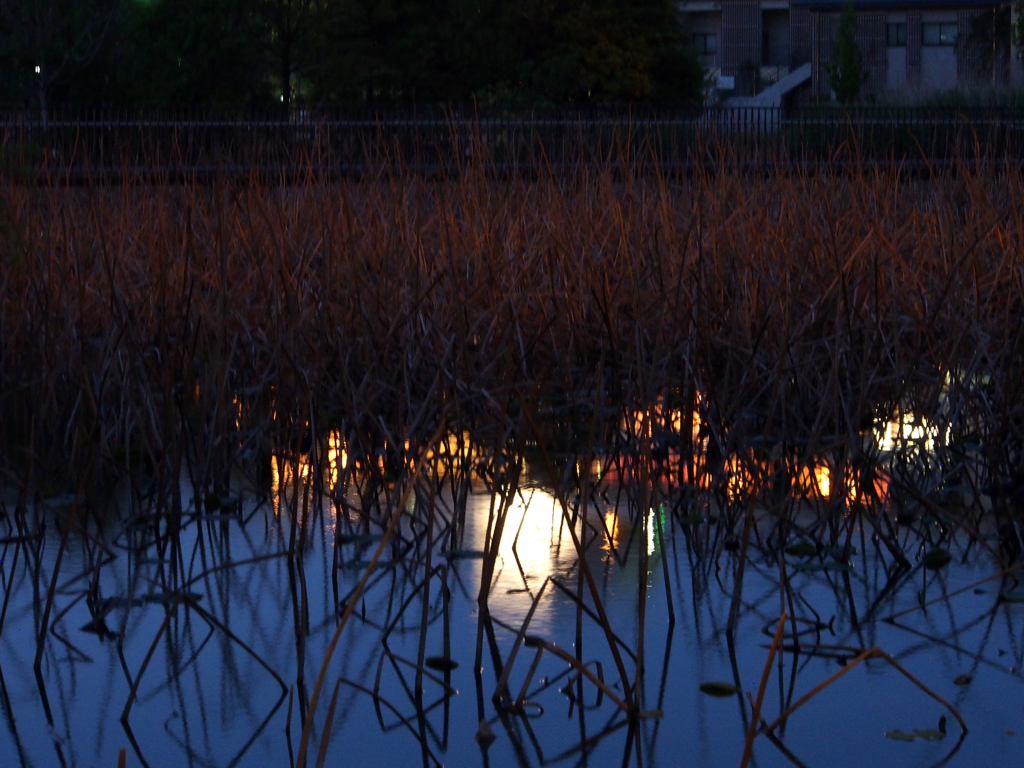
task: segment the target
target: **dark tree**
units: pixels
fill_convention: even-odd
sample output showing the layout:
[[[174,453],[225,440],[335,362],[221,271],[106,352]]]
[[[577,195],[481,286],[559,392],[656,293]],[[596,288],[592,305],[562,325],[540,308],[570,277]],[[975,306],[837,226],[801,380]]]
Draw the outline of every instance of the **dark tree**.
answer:
[[[287,110],[295,95],[295,75],[306,73],[316,66],[316,60],[319,25],[323,22],[329,5],[327,0],[257,0],[252,4],[265,28],[264,40],[275,66],[282,103]]]
[[[0,57],[5,61],[8,74],[15,89],[20,86],[23,93],[30,90],[35,92],[36,102],[45,121],[50,107],[50,93],[55,83],[90,63],[99,52],[118,6],[118,0],[8,0],[0,4]],[[32,83],[34,87],[25,89],[27,83]]]
[[[522,70],[525,79],[550,102],[596,102],[641,100],[662,101],[692,100],[701,97],[704,71],[684,40],[682,27],[673,3],[668,0],[636,0],[628,4],[610,0],[526,0],[523,13],[533,47]]]
[[[863,56],[855,38],[857,27],[855,8],[852,0],[844,8],[841,15],[834,44],[832,61],[827,68],[829,85],[839,102],[847,104],[856,100],[868,75],[863,68]]]
[[[522,0],[512,3],[489,0],[340,0],[328,37],[334,42],[323,89],[344,98],[358,97],[376,99],[497,102],[516,105],[644,100],[671,101],[700,98],[704,72],[685,42],[672,0]]]
[[[267,29],[252,11],[252,4],[246,0],[150,0],[146,2],[123,0],[132,10],[123,15],[121,28],[99,64],[111,77],[111,84],[96,97],[107,102],[184,106],[265,103],[270,101],[265,40]],[[102,73],[96,71],[93,80],[99,80]]]
[[[472,102],[520,107],[544,104],[679,101],[700,98],[704,73],[685,41],[673,0],[355,0],[0,0],[0,65],[7,76],[5,100],[88,105],[290,105],[294,99],[321,104],[374,101],[430,103]]]

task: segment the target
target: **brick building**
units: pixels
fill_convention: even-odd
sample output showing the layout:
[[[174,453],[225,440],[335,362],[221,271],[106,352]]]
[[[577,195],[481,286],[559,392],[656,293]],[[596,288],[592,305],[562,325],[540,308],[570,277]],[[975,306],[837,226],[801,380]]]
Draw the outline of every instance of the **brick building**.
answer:
[[[986,42],[985,16],[1000,4],[991,0],[861,0],[857,5],[857,42],[862,54],[867,79],[862,89],[863,95],[900,94],[921,94],[959,89],[1007,86],[1010,75],[1010,53],[1007,47],[993,47],[990,39]],[[827,97],[829,93],[827,66],[831,59],[832,47],[843,4],[840,0],[794,0],[794,4],[810,11],[812,22],[812,91],[816,96]]]
[[[995,49],[978,39],[979,18],[1001,4],[999,0],[856,0],[857,36],[868,78],[861,93],[865,95],[924,93],[985,85],[1004,86],[1010,79],[1011,59],[1008,49]],[[847,0],[682,0],[679,6],[699,58],[716,80],[742,98],[762,91],[805,64],[811,64],[810,96],[824,98],[829,96],[827,68],[840,15]]]
[[[691,35],[695,51],[704,65],[716,79],[721,76],[735,84],[735,94],[749,97],[762,87],[772,84],[800,65],[811,60],[811,31],[809,10],[792,8],[790,0],[681,0],[679,7]]]

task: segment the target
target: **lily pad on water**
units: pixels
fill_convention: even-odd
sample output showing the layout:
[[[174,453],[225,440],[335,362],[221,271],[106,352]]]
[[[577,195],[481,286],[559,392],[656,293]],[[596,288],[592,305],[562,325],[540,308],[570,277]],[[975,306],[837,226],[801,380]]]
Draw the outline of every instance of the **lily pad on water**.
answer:
[[[899,741],[910,742],[920,739],[926,741],[937,741],[943,739],[945,734],[938,730],[932,729],[920,729],[916,728],[909,732],[898,729],[885,732],[887,738]]]
[[[485,553],[481,551],[463,550],[452,550],[445,553],[446,557],[451,560],[462,559],[482,559],[485,557]]]
[[[973,679],[972,676],[966,674],[962,674],[953,679],[953,684],[960,686],[965,686],[972,682]]]
[[[944,567],[951,561],[952,557],[948,551],[940,548],[936,548],[931,550],[924,555],[922,559],[922,563],[925,568],[932,570],[938,570]]]
[[[730,683],[713,681],[702,683],[699,687],[700,691],[708,695],[718,697],[727,697],[732,696],[738,693],[740,689],[736,686]]]
[[[849,564],[837,562],[818,562],[801,562],[793,565],[793,570],[804,572],[849,572],[854,569]]]
[[[51,507],[58,508],[65,508],[70,507],[75,502],[76,494],[72,493],[66,493],[57,495],[45,497],[42,499],[43,503]]]
[[[802,557],[812,557],[817,553],[817,548],[812,543],[805,541],[801,541],[801,542],[787,546],[785,549],[786,554]]]
[[[340,562],[338,567],[344,570],[365,570],[368,564],[368,562],[358,559],[349,560]]]
[[[424,659],[424,666],[437,671],[450,671],[455,669],[459,666],[458,662],[443,656],[429,656]]]
[[[844,559],[849,555],[851,556],[859,553],[856,547],[850,545],[848,553],[845,546],[833,546],[826,549],[826,554],[838,560]]]
[[[887,738],[899,741],[910,742],[914,741],[916,738],[915,734],[911,732],[907,732],[900,729],[896,729],[894,730],[884,732]]]
[[[473,738],[485,749],[496,740],[496,736],[486,720],[481,720],[478,731]]]
[[[359,545],[371,543],[379,540],[382,538],[382,534],[371,534],[357,535],[340,535],[338,538],[338,542],[343,545],[346,544],[350,544]]]
[[[218,522],[223,523],[235,522],[239,519],[237,515],[233,514],[205,514],[202,519],[207,522],[214,523]]]
[[[146,603],[166,605],[170,605],[178,599],[179,593],[171,592],[155,592],[142,595],[141,599]],[[194,592],[185,592],[180,594],[181,598],[184,600],[198,601],[202,598],[202,594]]]
[[[1024,589],[1019,589],[1017,590],[1012,590],[1002,591],[999,593],[999,597],[1003,602],[1018,603],[1024,603]]]

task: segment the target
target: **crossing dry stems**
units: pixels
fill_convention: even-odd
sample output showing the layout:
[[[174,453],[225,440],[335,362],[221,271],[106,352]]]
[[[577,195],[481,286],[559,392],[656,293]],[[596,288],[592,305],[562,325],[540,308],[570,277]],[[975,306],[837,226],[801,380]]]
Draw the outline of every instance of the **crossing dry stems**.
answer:
[[[311,174],[287,186],[225,179],[208,184],[156,185],[126,177],[121,186],[31,188],[0,180],[0,472],[17,505],[9,519],[15,559],[31,556],[32,504],[81,487],[84,511],[66,525],[102,526],[115,489],[128,487],[130,521],[141,521],[174,564],[168,594],[188,588],[175,538],[183,524],[221,511],[242,474],[264,496],[273,483],[290,526],[287,553],[300,586],[311,524],[329,503],[351,524],[334,544],[333,581],[341,631],[372,584],[400,562],[422,569],[421,623],[425,626],[435,557],[456,553],[470,490],[480,482],[496,493],[483,554],[477,663],[495,628],[485,609],[508,511],[528,471],[553,491],[580,564],[577,586],[552,582],[603,630],[621,685],[618,694],[550,638],[535,641],[601,690],[632,719],[639,717],[645,650],[627,648],[608,620],[586,564],[595,507],[604,493],[630,518],[632,538],[679,525],[704,562],[740,550],[730,628],[739,614],[747,552],[805,544],[823,569],[826,548],[849,554],[855,530],[870,531],[895,580],[918,563],[896,533],[927,512],[942,524],[936,547],[960,529],[982,546],[981,530],[998,534],[992,551],[1009,564],[1021,554],[1011,523],[1019,519],[1024,473],[1024,325],[1024,196],[1018,167],[957,168],[925,180],[892,168],[751,175],[735,169],[675,179],[649,166],[634,174],[621,162],[563,173],[495,179],[470,163],[457,177],[428,179],[388,167],[362,180],[324,181]],[[337,594],[343,546],[385,532],[369,571],[350,594]],[[319,696],[331,670],[329,652],[308,700],[300,674],[301,764],[307,758]],[[432,477],[426,501],[408,506],[417,476]],[[424,678],[424,634],[415,662],[417,692]],[[511,656],[500,669],[499,701],[512,672]],[[309,619],[303,596],[295,612],[301,635]],[[327,724],[316,759],[323,761],[330,737]],[[38,629],[40,652],[48,636],[47,617]],[[513,704],[521,708],[533,671]],[[632,680],[622,653],[637,661]]]

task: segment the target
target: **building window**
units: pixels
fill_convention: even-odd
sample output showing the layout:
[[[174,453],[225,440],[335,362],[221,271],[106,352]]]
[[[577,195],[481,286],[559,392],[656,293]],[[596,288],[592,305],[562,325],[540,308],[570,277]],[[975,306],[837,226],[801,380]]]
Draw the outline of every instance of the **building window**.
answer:
[[[693,46],[694,50],[697,55],[713,55],[717,53],[717,34],[697,33],[693,35]]]
[[[951,46],[957,44],[958,34],[958,25],[955,23],[926,23],[922,24],[922,45],[929,46]]]
[[[907,23],[891,23],[887,25],[887,47],[905,47],[907,44]]]

